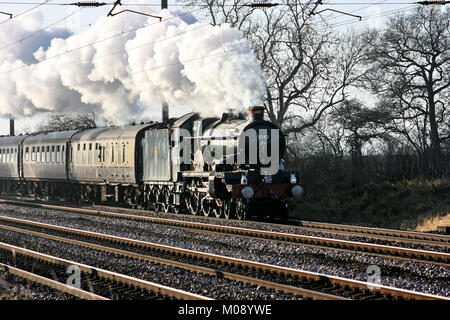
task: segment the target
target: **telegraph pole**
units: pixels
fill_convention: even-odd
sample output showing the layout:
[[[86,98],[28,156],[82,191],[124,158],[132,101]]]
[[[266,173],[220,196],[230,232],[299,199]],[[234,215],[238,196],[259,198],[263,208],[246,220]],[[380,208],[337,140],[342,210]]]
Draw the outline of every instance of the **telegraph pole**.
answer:
[[[164,101],[162,104],[162,121],[164,122],[168,120],[169,118],[169,107],[167,103],[167,102]],[[161,9],[167,9],[168,7],[168,0],[161,0]]]

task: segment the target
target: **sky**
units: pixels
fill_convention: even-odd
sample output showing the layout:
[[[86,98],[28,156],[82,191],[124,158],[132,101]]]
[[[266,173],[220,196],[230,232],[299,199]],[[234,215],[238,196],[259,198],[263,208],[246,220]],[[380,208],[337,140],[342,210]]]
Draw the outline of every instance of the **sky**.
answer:
[[[14,18],[10,19],[5,15],[0,14],[0,47],[7,45],[12,42],[21,40],[24,36],[29,36],[28,41],[34,37],[38,39],[42,39],[42,33],[34,36],[29,33],[19,33],[15,39],[13,35],[5,34],[28,23],[40,12],[39,26],[33,25],[34,30],[50,25],[52,30],[58,29],[59,33],[89,34],[89,31],[98,20],[104,18],[112,7],[111,5],[94,8],[86,8],[81,10],[75,6],[63,6],[54,4],[69,3],[78,1],[67,1],[59,0],[49,1],[45,4],[39,6],[40,0],[0,0],[0,11],[12,13]],[[371,0],[367,1],[359,0],[330,0],[325,2],[315,10],[332,9],[345,12],[363,17],[362,21],[355,17],[328,10],[323,13],[324,22],[340,30],[344,30],[348,28],[382,27],[386,19],[393,14],[413,9],[412,1],[398,0]],[[42,120],[44,113],[34,112],[32,117],[17,117],[16,122],[16,133],[33,130],[37,123]],[[141,11],[154,11],[160,1],[150,0],[122,0],[123,3],[140,3],[156,5],[151,7],[142,7]],[[0,135],[9,134],[9,119],[7,114],[0,114]],[[122,21],[122,29],[126,29],[128,25],[135,25],[137,18],[130,23],[129,17],[133,13],[126,13],[114,18]],[[179,13],[185,9],[177,5],[175,1],[169,0],[169,8],[175,8]],[[2,92],[7,85],[3,82],[0,88],[0,104],[5,102],[1,100]],[[230,41],[236,41],[234,34],[228,29]],[[24,52],[27,48],[21,48],[21,55],[32,54],[31,52]],[[250,84],[257,87],[259,79]],[[114,25],[120,29],[120,21]],[[5,44],[1,42],[3,38],[7,39]],[[236,68],[243,67],[236,63]],[[127,108],[124,112],[131,112]],[[86,106],[93,102],[88,101]],[[275,4],[276,0],[271,1]],[[82,40],[78,39],[79,44]],[[45,52],[40,54],[44,56]],[[88,110],[87,106],[84,111]],[[119,7],[123,9],[127,7]]]

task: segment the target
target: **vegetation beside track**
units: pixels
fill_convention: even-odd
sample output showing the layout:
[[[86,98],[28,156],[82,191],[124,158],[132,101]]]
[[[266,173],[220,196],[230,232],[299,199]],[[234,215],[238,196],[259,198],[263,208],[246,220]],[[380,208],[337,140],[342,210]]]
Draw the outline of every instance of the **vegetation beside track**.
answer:
[[[427,231],[436,230],[437,225],[448,223],[450,212],[450,179],[444,180],[405,180],[397,182],[372,182],[339,190],[309,189],[306,199],[294,200],[290,203],[290,217],[308,220],[325,222],[398,229]]]

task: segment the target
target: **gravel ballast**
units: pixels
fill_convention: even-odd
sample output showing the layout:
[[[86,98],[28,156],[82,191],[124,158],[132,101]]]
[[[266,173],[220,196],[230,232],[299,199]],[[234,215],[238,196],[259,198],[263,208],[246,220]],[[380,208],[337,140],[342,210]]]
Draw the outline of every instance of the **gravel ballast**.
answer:
[[[32,282],[20,277],[12,275],[5,271],[0,271],[0,300],[77,300],[77,297],[59,291],[47,286]]]
[[[168,286],[216,299],[243,299],[256,300],[279,299],[299,299],[301,298],[288,294],[278,293],[273,290],[244,284],[226,279],[201,274],[182,269],[134,259],[130,259],[101,251],[64,243],[39,237],[6,230],[2,230],[0,234],[0,242],[7,243],[61,258],[97,267]]]
[[[109,218],[41,209],[4,205],[0,205],[0,214],[7,216],[31,220],[51,224],[80,229],[151,242],[211,253],[229,256],[315,272],[363,281],[367,281],[370,275],[367,269],[371,266],[379,266],[381,273],[381,283],[385,285],[450,297],[450,268],[429,264],[394,260],[357,253],[285,244],[273,241],[257,240],[234,236],[225,236],[213,234],[202,234],[161,225],[113,218]]]

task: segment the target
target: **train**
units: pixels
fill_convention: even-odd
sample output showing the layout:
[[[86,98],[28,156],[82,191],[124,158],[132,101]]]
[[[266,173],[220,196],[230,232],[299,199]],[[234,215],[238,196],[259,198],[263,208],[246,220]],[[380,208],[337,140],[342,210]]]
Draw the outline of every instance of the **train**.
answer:
[[[306,185],[300,182],[298,173],[285,170],[283,157],[286,147],[286,138],[277,126],[264,118],[264,107],[255,106],[248,109],[248,116],[227,112],[220,117],[201,117],[199,113],[194,112],[156,123],[66,131],[44,132],[16,136],[12,134],[0,137],[0,194],[12,194],[43,199],[60,199],[66,201],[115,204],[164,212],[186,213],[230,219],[287,218],[289,199],[305,197]]]

